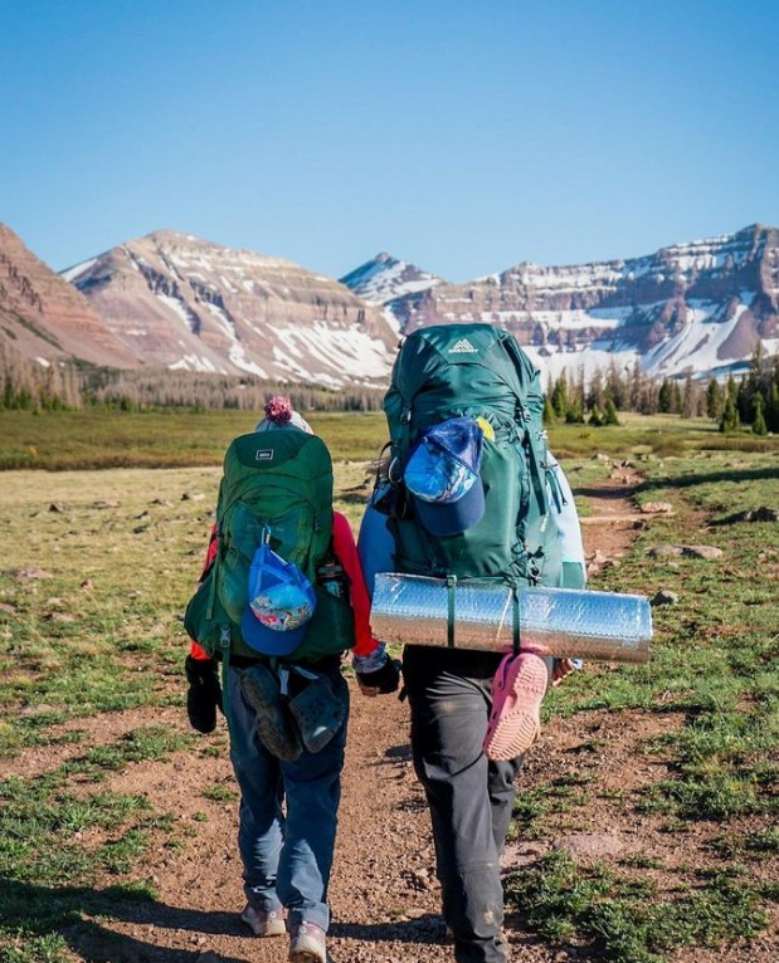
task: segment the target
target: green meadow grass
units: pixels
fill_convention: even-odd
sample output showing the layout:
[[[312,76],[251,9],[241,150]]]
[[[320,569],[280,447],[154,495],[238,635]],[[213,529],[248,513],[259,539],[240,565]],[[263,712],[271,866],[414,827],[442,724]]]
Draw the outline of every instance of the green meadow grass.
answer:
[[[233,437],[251,430],[260,416],[258,412],[222,411],[195,412],[182,409],[162,409],[145,412],[120,412],[97,408],[80,411],[43,413],[0,411],[0,470],[32,468],[55,470],[125,467],[186,467],[220,465],[226,445]],[[683,419],[674,415],[642,416],[622,412],[620,426],[600,428],[578,425],[556,424],[549,427],[553,450],[562,458],[587,457],[595,451],[626,457],[681,455],[688,451],[719,449],[752,452],[779,452],[779,437],[758,438],[745,431],[729,436],[720,435],[713,423],[703,419]],[[365,461],[375,458],[388,437],[383,412],[314,413],[307,415],[314,429],[327,441],[335,461]]]

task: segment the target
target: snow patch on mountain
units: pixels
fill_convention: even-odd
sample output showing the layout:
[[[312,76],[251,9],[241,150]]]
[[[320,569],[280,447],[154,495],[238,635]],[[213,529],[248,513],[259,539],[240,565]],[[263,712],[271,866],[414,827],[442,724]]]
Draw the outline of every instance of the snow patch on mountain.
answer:
[[[408,294],[422,292],[442,282],[440,278],[407,262],[393,257],[386,252],[382,252],[341,278],[340,282],[350,288],[353,292],[372,304],[385,304],[390,301]]]

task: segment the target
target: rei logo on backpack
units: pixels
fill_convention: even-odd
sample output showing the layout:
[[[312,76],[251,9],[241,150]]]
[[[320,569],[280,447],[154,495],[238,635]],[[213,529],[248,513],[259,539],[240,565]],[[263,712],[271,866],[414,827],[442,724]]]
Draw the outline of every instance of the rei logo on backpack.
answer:
[[[389,474],[395,490],[389,527],[394,537],[396,571],[456,579],[501,578],[520,584],[558,584],[561,567],[556,526],[550,519],[545,438],[542,423],[543,399],[538,372],[510,334],[487,324],[452,324],[419,329],[406,339],[395,362],[391,385],[383,403],[390,431],[392,463]],[[404,473],[412,454],[428,439],[464,422],[451,419],[466,419],[483,431],[480,460],[469,461],[479,471],[485,506],[470,527],[452,534],[434,534],[424,525],[416,497],[404,483]]]

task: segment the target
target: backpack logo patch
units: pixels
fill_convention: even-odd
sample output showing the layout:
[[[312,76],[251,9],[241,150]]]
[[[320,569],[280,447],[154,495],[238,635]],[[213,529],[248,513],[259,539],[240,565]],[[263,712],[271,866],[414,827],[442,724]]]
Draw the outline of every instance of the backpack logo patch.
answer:
[[[449,350],[448,353],[453,354],[474,353],[478,353],[478,349],[474,347],[470,341],[466,338],[459,339]]]
[[[260,461],[269,461],[273,460],[274,454],[274,449],[258,449],[256,452],[255,460]]]

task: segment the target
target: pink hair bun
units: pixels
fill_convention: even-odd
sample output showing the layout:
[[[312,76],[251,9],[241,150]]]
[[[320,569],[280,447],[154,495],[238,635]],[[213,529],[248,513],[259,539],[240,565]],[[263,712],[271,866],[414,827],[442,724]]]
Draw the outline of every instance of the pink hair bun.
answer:
[[[291,420],[293,408],[288,397],[277,395],[270,398],[264,407],[265,414],[268,420],[278,425],[285,425]]]

